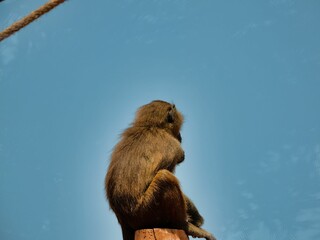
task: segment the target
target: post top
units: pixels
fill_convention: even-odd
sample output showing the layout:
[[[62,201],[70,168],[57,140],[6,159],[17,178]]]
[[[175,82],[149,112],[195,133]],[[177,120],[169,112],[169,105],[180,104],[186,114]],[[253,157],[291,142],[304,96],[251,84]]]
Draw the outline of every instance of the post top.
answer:
[[[175,229],[155,228],[153,229],[145,229],[137,230],[135,233],[135,240],[187,240],[189,239],[185,232],[183,230]]]

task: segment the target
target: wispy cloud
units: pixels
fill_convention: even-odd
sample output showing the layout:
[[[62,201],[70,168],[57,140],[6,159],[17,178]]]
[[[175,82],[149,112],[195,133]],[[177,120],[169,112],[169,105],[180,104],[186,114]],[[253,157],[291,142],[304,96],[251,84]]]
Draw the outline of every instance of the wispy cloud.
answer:
[[[301,222],[311,222],[309,221],[319,222],[320,224],[320,208],[311,208],[309,209],[305,209],[301,210],[296,219],[296,221]],[[319,231],[320,233],[320,228]]]
[[[296,218],[296,221],[300,223],[299,225],[301,225],[295,234],[297,239],[320,239],[320,208],[311,208],[307,209],[304,209],[300,211]]]
[[[230,226],[232,230],[226,232],[224,237],[223,238],[223,239],[232,240],[271,240],[275,239],[277,240],[296,239],[294,238],[290,238],[288,234],[281,226],[277,227],[274,226],[272,227],[267,224],[263,221],[260,221],[255,224],[255,227],[251,229],[251,230],[238,223],[237,223],[232,226]]]
[[[266,158],[260,161],[260,165],[261,169],[262,169],[266,172],[275,172],[279,170],[280,166],[280,161],[281,157],[280,153],[273,151],[269,151],[267,154]]]

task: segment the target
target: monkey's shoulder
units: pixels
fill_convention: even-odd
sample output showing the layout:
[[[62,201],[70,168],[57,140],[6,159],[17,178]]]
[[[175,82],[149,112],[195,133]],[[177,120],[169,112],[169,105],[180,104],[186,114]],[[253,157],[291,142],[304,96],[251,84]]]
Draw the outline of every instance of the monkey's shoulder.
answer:
[[[123,142],[133,144],[131,143],[142,144],[140,143],[149,144],[155,144],[153,143],[161,144],[180,145],[180,142],[174,137],[170,134],[164,129],[155,127],[154,128],[150,127],[151,128],[143,127],[130,127],[123,132],[122,136],[122,140]]]

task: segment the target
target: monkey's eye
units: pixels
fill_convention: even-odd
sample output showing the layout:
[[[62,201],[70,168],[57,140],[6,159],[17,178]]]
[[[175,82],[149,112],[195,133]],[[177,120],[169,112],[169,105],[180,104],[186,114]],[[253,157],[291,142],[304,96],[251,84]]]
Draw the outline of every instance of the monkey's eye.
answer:
[[[173,123],[174,121],[173,111],[172,110],[170,111],[169,112],[167,116],[167,119],[168,123]]]

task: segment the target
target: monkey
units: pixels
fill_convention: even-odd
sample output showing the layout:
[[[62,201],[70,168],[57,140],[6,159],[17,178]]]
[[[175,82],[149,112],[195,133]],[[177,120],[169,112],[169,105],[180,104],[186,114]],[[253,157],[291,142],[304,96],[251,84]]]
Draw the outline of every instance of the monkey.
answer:
[[[184,151],[181,146],[181,137],[180,130],[184,120],[183,116],[177,109],[175,105],[161,100],[155,100],[141,107],[137,110],[135,118],[132,124],[123,132],[119,141],[116,145],[113,150],[105,179],[105,184],[106,196],[110,206],[117,218],[122,230],[123,240],[134,240],[134,234],[136,230],[152,228],[163,228],[182,229],[188,235],[209,240],[217,240],[213,235],[200,227],[204,221],[193,202],[182,192],[179,181],[174,174],[176,166],[185,160]]]

